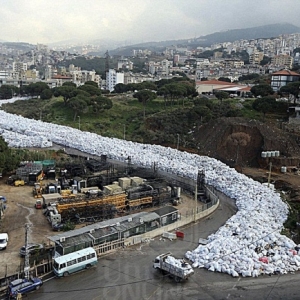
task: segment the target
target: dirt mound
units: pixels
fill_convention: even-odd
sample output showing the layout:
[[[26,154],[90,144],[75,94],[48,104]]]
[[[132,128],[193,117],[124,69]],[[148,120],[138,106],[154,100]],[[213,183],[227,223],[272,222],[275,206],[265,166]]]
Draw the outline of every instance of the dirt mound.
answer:
[[[255,120],[249,120],[242,118],[222,118],[212,121],[204,125],[200,126],[195,134],[195,139],[200,154],[207,155],[218,159],[231,166],[241,165],[242,166],[250,166],[254,167],[263,166],[268,162],[261,158],[261,151],[269,151],[276,150],[280,151],[280,159],[274,160],[274,165],[284,165],[299,164],[299,160],[300,148],[296,142],[289,133],[283,131],[277,128]]]

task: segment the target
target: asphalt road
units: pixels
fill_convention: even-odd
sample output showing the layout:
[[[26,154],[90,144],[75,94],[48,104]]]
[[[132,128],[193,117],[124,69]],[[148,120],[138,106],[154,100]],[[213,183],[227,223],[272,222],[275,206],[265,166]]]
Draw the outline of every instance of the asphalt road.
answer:
[[[195,273],[188,281],[178,284],[168,277],[162,275],[152,267],[152,260],[159,254],[170,251],[177,257],[183,257],[186,251],[193,249],[197,246],[199,237],[204,238],[216,231],[234,212],[234,207],[230,201],[222,201],[220,206],[214,214],[202,220],[183,229],[185,239],[172,241],[157,238],[147,243],[115,252],[100,259],[96,268],[81,272],[62,279],[53,278],[46,282],[40,290],[28,295],[25,299],[64,299],[68,300],[79,299],[112,299],[116,300],[141,299],[169,300],[192,299],[299,299],[298,288],[300,273],[283,275],[263,276],[256,278],[234,278],[225,274],[210,272],[204,269],[195,269]]]

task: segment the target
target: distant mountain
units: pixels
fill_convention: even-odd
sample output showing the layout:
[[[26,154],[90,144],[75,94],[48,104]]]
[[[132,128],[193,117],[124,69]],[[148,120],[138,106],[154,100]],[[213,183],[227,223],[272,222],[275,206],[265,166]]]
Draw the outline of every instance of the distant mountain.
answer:
[[[291,24],[287,23],[280,24],[274,24],[255,27],[249,28],[228,30],[223,32],[218,32],[204,36],[200,37],[195,40],[210,45],[214,43],[225,42],[232,42],[236,40],[246,39],[246,40],[262,38],[266,38],[277,37],[282,34],[290,34],[300,32],[300,28]]]
[[[277,37],[282,34],[300,33],[300,28],[291,24],[287,23],[282,23],[278,24],[274,24],[242,29],[235,29],[219,32],[218,32],[192,39],[178,40],[174,40],[155,42],[140,43],[125,47],[121,47],[110,51],[109,53],[113,55],[130,55],[131,50],[139,48],[140,49],[146,48],[150,50],[156,51],[160,51],[169,46],[178,44],[187,46],[191,47],[200,46],[207,47],[211,45],[216,43],[227,42],[231,42],[244,39],[247,40],[262,38],[272,38]]]
[[[22,42],[1,42],[2,44],[17,50],[21,50],[26,52],[27,51],[34,49],[37,46],[28,43]]]

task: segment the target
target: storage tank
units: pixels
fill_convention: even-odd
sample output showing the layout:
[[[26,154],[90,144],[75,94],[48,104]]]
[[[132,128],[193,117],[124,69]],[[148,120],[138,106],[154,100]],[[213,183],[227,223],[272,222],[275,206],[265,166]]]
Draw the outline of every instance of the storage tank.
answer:
[[[271,151],[267,151],[267,153],[266,151],[267,157],[271,157]]]
[[[271,157],[275,157],[276,151],[271,151]]]
[[[284,173],[288,172],[287,171],[287,167],[286,166],[282,166],[281,168],[281,172]]]
[[[262,158],[266,158],[267,157],[267,153],[266,152],[262,152],[261,155]]]
[[[280,156],[280,151],[276,150],[278,151],[275,151],[275,156],[278,157]]]

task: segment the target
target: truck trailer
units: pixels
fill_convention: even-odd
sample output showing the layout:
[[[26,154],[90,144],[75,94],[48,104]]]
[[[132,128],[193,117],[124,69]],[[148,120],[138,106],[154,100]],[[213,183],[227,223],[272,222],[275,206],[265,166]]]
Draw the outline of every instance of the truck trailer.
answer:
[[[177,259],[171,255],[173,254],[169,252],[168,253],[162,254],[156,257],[153,266],[155,269],[159,269],[164,275],[168,275],[173,278],[176,282],[180,282],[184,280],[187,280],[190,276],[194,274],[194,270],[193,270],[192,266],[183,259]]]

